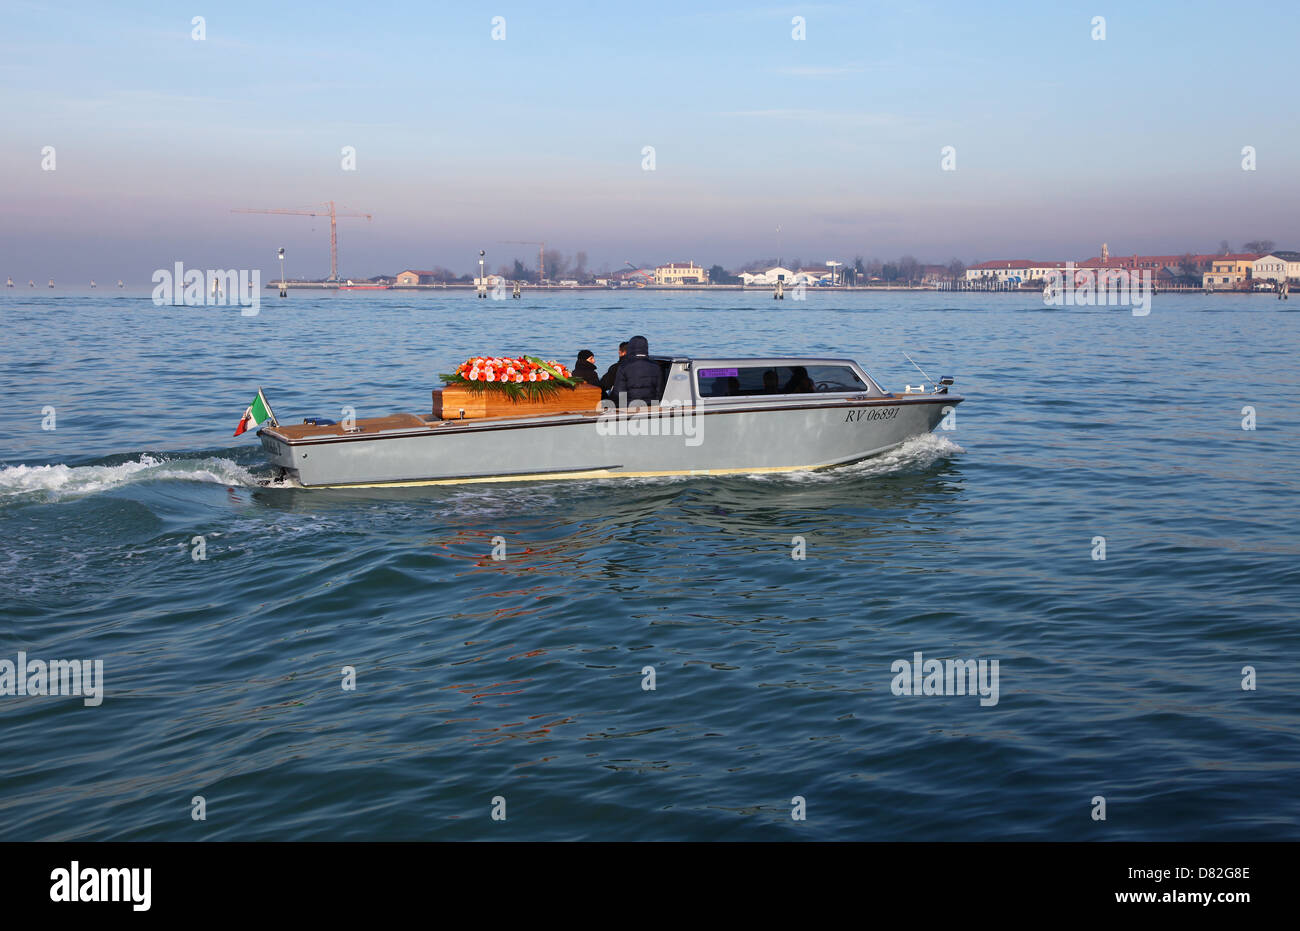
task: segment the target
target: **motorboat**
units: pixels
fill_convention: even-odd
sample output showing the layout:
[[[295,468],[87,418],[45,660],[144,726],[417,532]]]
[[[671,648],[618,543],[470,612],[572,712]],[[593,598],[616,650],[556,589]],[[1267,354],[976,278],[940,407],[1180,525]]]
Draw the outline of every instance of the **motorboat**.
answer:
[[[648,356],[661,367],[663,391],[658,401],[621,406],[600,398],[600,390],[584,384],[569,406],[553,401],[537,410],[525,402],[472,411],[434,389],[432,411],[336,421],[309,416],[300,424],[279,424],[271,414],[257,433],[280,482],[303,487],[363,487],[575,479],[610,479],[673,475],[711,476],[827,469],[876,456],[933,430],[964,398],[949,391],[954,379],[948,376],[895,393],[886,390],[853,360],[842,358],[707,358]]]

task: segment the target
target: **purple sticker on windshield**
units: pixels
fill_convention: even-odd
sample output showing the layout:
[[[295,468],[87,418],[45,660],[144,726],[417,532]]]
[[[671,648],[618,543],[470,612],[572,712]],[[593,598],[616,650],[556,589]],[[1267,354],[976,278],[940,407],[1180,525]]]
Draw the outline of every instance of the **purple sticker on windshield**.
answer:
[[[738,369],[734,368],[723,368],[719,369],[700,369],[699,376],[705,378],[728,377],[733,377],[738,376]]]

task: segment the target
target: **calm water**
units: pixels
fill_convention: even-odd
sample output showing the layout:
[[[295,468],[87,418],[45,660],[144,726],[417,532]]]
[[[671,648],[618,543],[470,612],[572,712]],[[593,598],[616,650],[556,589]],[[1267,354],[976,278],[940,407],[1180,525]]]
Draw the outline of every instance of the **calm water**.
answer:
[[[572,294],[487,303],[464,294],[269,295],[256,318],[225,308],[155,308],[145,294],[0,292],[5,341],[0,361],[0,658],[103,659],[106,697],[98,708],[69,697],[0,697],[0,839],[1297,839],[1300,679],[1297,401],[1292,388],[1300,304],[1262,296],[1160,296],[1145,319],[1120,308],[1044,308],[1036,296],[947,294],[826,295],[777,304],[764,294]],[[260,384],[282,420],[427,409],[435,377],[473,353],[530,351],[571,363],[577,349],[592,348],[603,371],[618,340],[640,331],[663,353],[853,355],[890,388],[918,379],[901,350],[966,394],[956,426],[868,464],[821,474],[338,492],[259,487],[270,474],[255,440],[230,434]],[[1000,698],[893,695],[891,664],[917,651],[929,658],[998,659]],[[807,821],[791,820],[791,797],[806,798]],[[206,798],[207,821],[191,820],[191,798]],[[342,666],[356,667],[356,691],[340,688]],[[496,535],[507,539],[507,560],[488,558]],[[793,536],[807,539],[807,559],[791,559]],[[1258,689],[1242,690],[1243,666],[1255,667]],[[506,798],[506,821],[490,818],[493,797]],[[1091,819],[1096,795],[1106,797],[1107,821]],[[655,667],[657,690],[642,690],[644,666]],[[1257,430],[1241,429],[1246,405],[1256,408]],[[207,559],[192,559],[192,537],[202,535]],[[41,429],[44,407],[54,407],[56,430]]]

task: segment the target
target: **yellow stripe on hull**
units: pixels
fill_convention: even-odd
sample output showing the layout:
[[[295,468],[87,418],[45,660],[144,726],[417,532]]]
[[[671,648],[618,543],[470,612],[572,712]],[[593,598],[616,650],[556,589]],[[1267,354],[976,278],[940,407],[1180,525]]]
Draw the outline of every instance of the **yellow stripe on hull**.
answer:
[[[492,476],[334,485],[301,486],[305,488],[367,488],[406,487],[527,481],[540,481],[681,476],[712,476],[810,471],[844,463],[835,463],[821,466],[759,467],[728,469],[648,471],[613,471],[605,469],[578,472],[546,473],[502,476]]]

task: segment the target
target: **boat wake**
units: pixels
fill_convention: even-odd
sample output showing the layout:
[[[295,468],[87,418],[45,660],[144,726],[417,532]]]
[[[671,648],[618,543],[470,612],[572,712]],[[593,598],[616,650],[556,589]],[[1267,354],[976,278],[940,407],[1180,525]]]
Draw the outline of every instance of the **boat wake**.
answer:
[[[230,459],[216,457],[168,459],[141,453],[140,458],[115,464],[71,466],[61,464],[28,466],[19,465],[0,468],[0,501],[29,496],[35,496],[53,500],[94,494],[137,482],[163,480],[177,480],[241,486],[257,486],[259,478]]]
[[[847,465],[814,471],[750,475],[751,479],[757,481],[820,482],[837,482],[850,478],[873,477],[925,470],[939,461],[966,451],[948,437],[935,433],[929,433],[907,440],[894,449],[871,458]]]
[[[964,452],[964,448],[945,436],[933,432],[909,439],[894,449],[874,457],[847,465],[807,471],[742,473],[725,476],[726,479],[764,483],[834,483],[849,480],[920,472],[943,460]],[[718,475],[707,480],[689,474],[618,479],[624,485],[659,485],[721,480]],[[585,482],[576,484],[590,485]]]

